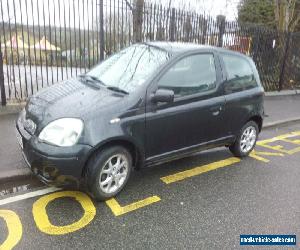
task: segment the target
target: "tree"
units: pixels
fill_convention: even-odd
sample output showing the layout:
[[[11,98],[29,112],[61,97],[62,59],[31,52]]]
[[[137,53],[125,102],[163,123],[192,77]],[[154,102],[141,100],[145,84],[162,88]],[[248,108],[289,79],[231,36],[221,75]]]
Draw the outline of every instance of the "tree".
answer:
[[[274,10],[276,23],[277,25],[277,29],[281,31],[288,31],[292,32],[296,30],[295,29],[299,27],[300,21],[300,0],[274,0],[274,6],[275,6]]]
[[[276,28],[275,13],[274,11],[275,7],[274,2],[271,0],[241,0],[238,6],[238,19],[240,22],[251,23],[259,24],[267,26],[271,28]]]
[[[142,40],[142,30],[143,18],[143,14],[144,0],[135,0],[135,5],[133,11],[133,30],[134,42],[141,42]]]
[[[277,28],[278,31],[289,31],[291,32],[300,31],[300,0],[241,0],[238,6],[238,20],[241,22],[245,22],[265,25],[271,28]]]

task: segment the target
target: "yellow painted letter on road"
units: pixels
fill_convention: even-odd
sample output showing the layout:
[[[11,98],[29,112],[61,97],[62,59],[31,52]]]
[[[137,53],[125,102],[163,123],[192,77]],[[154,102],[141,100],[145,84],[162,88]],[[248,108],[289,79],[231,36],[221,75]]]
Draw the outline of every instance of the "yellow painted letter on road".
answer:
[[[151,196],[153,197],[149,197],[143,200],[138,201],[122,207],[117,201],[117,200],[113,198],[106,201],[106,203],[110,209],[111,209],[115,216],[119,216],[127,213],[138,209],[149,205],[153,203],[157,202],[161,200],[160,197],[156,196]]]
[[[78,230],[83,228],[87,225],[92,221],[96,214],[96,209],[91,199],[85,194],[81,192],[75,191],[62,191],[64,192],[59,192],[43,196],[39,199],[33,204],[33,211],[32,209],[34,219],[39,230],[47,234],[54,235],[61,235],[70,233]],[[63,226],[56,226],[51,224],[48,217],[46,209],[47,205],[52,201],[59,198],[63,198],[64,197],[69,197],[73,198],[78,202],[79,202],[83,209],[84,213],[81,219],[74,223],[69,225]],[[65,212],[71,213],[71,211],[67,211]]]
[[[2,244],[0,242],[0,250],[7,250],[11,249],[17,245],[20,240],[22,236],[22,225],[20,220],[17,214],[12,211],[8,210],[0,210],[0,218],[3,218],[7,225],[8,231],[8,235],[6,239]]]

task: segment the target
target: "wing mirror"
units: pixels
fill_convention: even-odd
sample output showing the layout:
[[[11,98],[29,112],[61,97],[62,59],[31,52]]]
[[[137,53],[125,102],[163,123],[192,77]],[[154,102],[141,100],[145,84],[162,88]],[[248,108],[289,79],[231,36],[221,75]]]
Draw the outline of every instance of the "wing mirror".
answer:
[[[152,102],[156,103],[160,102],[169,103],[174,101],[174,91],[166,89],[159,89],[152,95],[151,100]]]

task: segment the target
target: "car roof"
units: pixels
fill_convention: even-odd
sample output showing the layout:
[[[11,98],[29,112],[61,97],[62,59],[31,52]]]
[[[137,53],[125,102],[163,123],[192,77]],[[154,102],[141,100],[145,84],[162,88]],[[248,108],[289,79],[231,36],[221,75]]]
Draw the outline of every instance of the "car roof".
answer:
[[[160,42],[148,42],[144,43],[147,44],[151,46],[157,47],[161,49],[165,50],[171,54],[179,54],[191,51],[205,49],[203,50],[208,49],[217,51],[222,52],[236,54],[236,55],[248,58],[249,57],[239,52],[234,51],[214,46],[196,44],[192,43],[176,42],[158,41]]]

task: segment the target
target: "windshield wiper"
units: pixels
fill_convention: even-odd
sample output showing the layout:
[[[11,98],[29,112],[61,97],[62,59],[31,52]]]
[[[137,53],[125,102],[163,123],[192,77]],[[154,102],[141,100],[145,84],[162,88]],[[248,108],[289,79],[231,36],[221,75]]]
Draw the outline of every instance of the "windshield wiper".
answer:
[[[85,74],[81,74],[83,75],[78,75],[80,78],[86,81],[93,83],[97,83],[103,86],[106,86],[107,88],[107,89],[117,92],[125,94],[129,94],[130,93],[118,87],[112,86],[108,86],[105,84],[98,78],[97,77]]]
[[[78,76],[81,77],[79,78],[86,80],[84,81],[89,81],[95,83],[95,82],[101,85],[106,86],[101,80],[94,76],[83,74]]]
[[[124,94],[128,94],[130,93],[118,87],[112,86],[107,86],[107,89],[117,92],[119,92]]]

